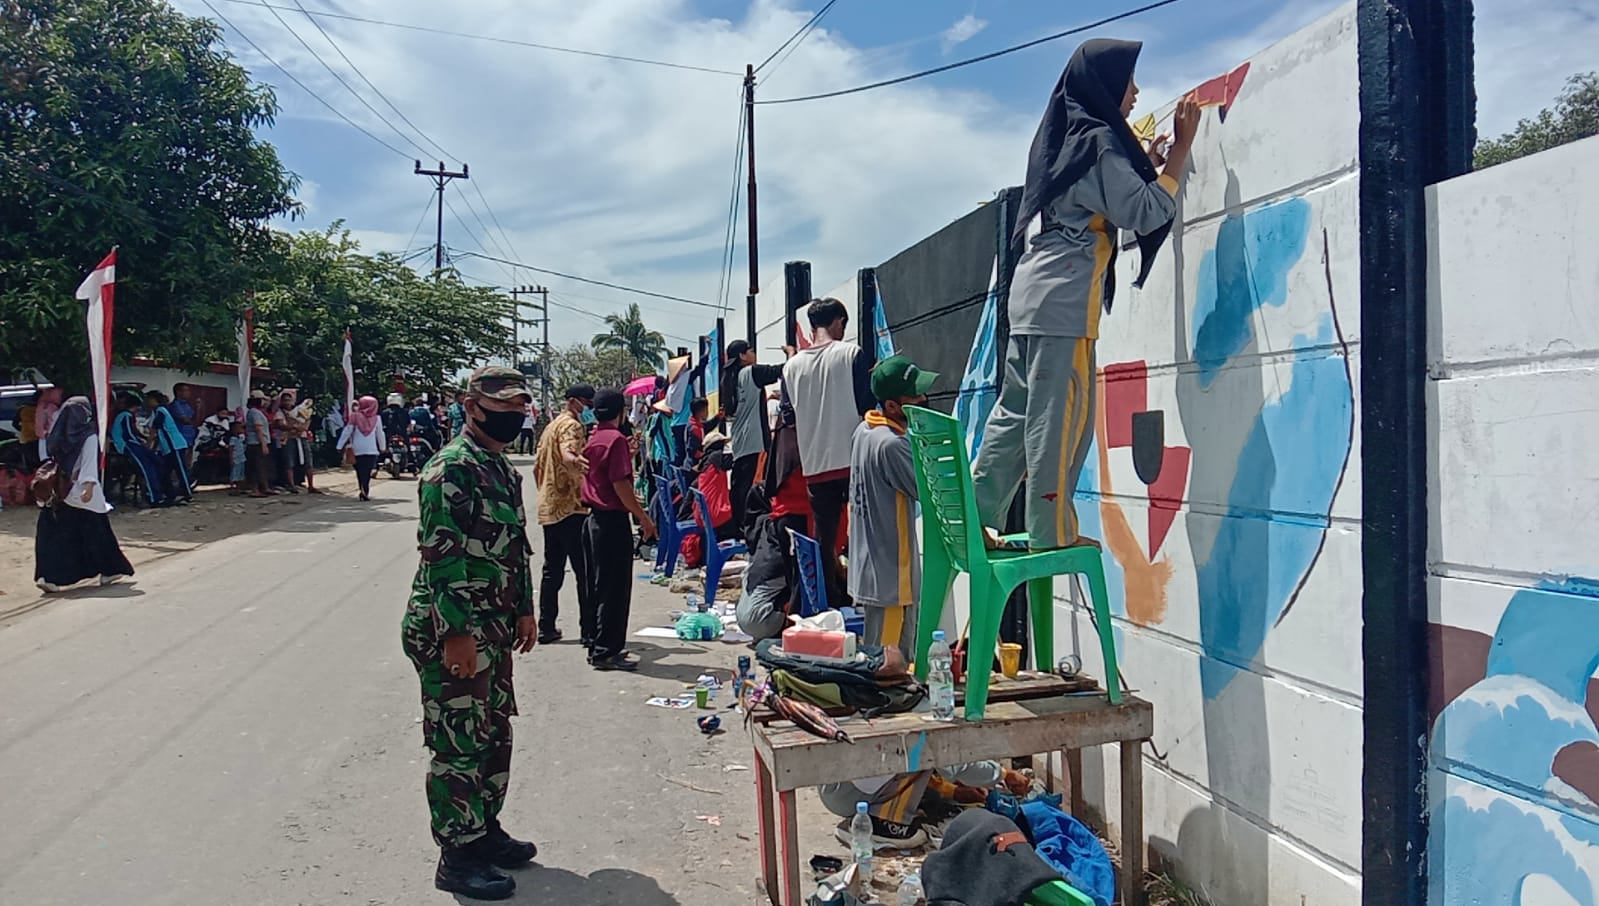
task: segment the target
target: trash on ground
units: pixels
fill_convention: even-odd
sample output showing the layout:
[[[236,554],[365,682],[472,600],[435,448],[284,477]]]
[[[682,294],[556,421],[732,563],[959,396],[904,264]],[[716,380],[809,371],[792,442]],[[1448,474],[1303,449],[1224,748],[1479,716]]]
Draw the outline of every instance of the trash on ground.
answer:
[[[676,630],[668,627],[645,627],[635,632],[634,636],[640,638],[667,638],[674,639],[678,638]]]
[[[653,697],[645,701],[647,705],[675,710],[691,709],[695,703],[693,699],[658,697]]]
[[[720,816],[716,815],[696,815],[696,820],[703,821],[711,826],[721,826],[722,820]]]

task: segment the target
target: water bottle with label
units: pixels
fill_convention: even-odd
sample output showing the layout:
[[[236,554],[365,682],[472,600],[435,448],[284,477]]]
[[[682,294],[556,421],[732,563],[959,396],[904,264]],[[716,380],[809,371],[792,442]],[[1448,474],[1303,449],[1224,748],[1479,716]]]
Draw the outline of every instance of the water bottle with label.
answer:
[[[943,630],[935,630],[928,654],[929,671],[928,676],[929,693],[934,718],[941,721],[953,721],[955,717],[955,697],[952,653]]]
[[[869,885],[872,877],[875,848],[873,838],[873,826],[866,802],[857,802],[855,817],[851,820],[850,831],[852,860],[858,867],[858,873],[863,884]]]

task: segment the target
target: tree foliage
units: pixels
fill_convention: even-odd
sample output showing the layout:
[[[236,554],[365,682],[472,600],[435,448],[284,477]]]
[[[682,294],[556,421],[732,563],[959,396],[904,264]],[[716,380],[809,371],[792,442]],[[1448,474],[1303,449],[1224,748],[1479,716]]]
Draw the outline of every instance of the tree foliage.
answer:
[[[623,313],[614,313],[604,316],[608,332],[596,335],[593,339],[595,349],[612,349],[624,351],[641,371],[652,373],[660,369],[666,357],[668,349],[665,338],[661,333],[649,329],[644,322],[638,304],[634,303]]]
[[[606,388],[621,389],[638,373],[637,365],[631,354],[621,348],[600,348],[579,343],[568,347],[551,349],[549,361],[549,370],[552,395],[564,393],[567,388],[577,384],[587,384],[598,389]]]
[[[230,348],[240,301],[273,247],[266,220],[295,210],[295,178],[285,172],[272,146],[256,138],[253,130],[271,123],[278,109],[270,88],[254,83],[219,44],[216,24],[183,15],[161,0],[0,0],[0,163],[7,175],[0,183],[0,362],[38,366],[75,381],[87,371],[82,306],[73,299],[75,287],[111,248],[119,245],[114,348],[120,358],[140,352],[190,366]]]
[[[1570,76],[1552,108],[1545,108],[1534,117],[1520,120],[1515,129],[1499,138],[1479,142],[1475,150],[1474,168],[1481,169],[1591,136],[1599,134],[1599,71]]]
[[[344,330],[350,328],[357,393],[386,394],[394,376],[402,376],[409,389],[435,390],[457,386],[459,372],[510,354],[515,340],[511,322],[515,309],[512,300],[487,288],[466,285],[447,272],[439,279],[424,277],[392,255],[365,256],[340,222],[323,231],[278,236],[283,264],[266,289],[255,294],[256,356],[259,363],[282,372],[306,392],[343,398],[344,384],[341,361]]]

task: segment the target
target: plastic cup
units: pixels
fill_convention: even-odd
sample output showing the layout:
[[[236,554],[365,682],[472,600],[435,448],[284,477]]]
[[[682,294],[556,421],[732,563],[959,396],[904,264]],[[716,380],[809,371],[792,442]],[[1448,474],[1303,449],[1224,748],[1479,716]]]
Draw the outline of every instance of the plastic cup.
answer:
[[[1007,678],[1015,678],[1019,672],[1023,648],[1019,643],[1001,643],[1000,648],[1001,671]]]
[[[698,708],[705,709],[710,707],[709,700],[710,690],[707,686],[696,686],[695,695],[696,704]]]

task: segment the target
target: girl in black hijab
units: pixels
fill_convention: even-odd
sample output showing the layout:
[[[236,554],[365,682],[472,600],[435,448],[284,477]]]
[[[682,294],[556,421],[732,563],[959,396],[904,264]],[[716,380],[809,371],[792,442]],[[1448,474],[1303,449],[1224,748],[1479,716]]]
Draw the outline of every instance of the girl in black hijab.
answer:
[[[987,424],[973,473],[979,513],[988,528],[1001,528],[1024,475],[1027,481],[1025,545],[1035,550],[1068,547],[1080,542],[1072,497],[1092,436],[1097,378],[1095,348],[1101,314],[1110,310],[1115,290],[1114,265],[1122,228],[1136,233],[1142,257],[1135,287],[1145,279],[1175,217],[1178,184],[1187,163],[1199,117],[1198,103],[1187,97],[1176,106],[1173,146],[1164,158],[1155,149],[1166,143],[1163,137],[1142,148],[1126,121],[1139,93],[1133,77],[1141,43],[1097,38],[1078,47],[1052,93],[1032,146],[1013,240],[1022,243],[1035,219],[1042,219],[1041,229],[1025,246],[1011,283],[1008,305],[1010,332],[1000,396]]]
[[[40,510],[36,531],[36,585],[47,594],[56,592],[85,579],[98,577],[102,586],[133,574],[133,569],[117,543],[108,515],[111,508],[104,495],[100,470],[101,451],[93,405],[86,397],[76,396],[66,401],[46,440],[49,457],[55,461],[69,488],[59,502]]]

